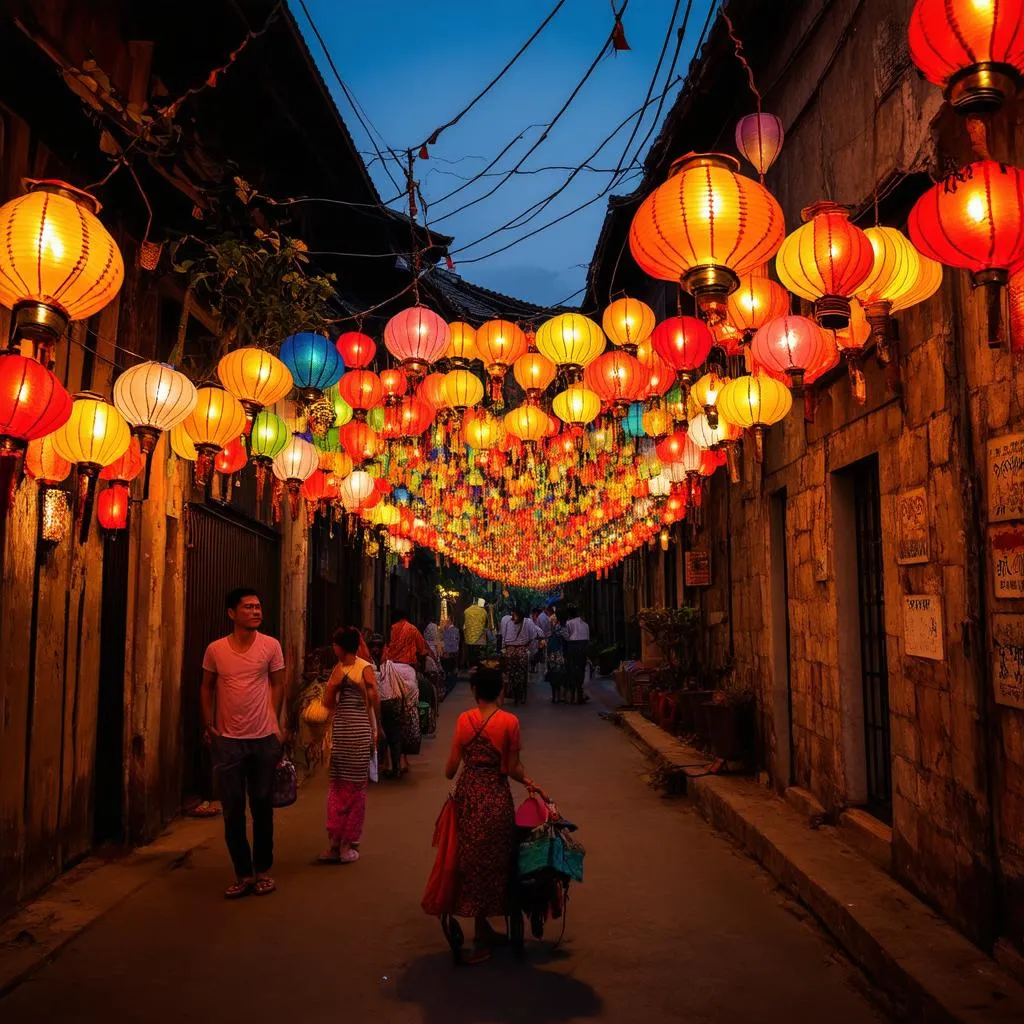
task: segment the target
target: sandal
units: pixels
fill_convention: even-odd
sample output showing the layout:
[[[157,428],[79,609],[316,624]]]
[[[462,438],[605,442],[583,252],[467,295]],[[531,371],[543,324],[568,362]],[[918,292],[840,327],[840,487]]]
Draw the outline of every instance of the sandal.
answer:
[[[360,856],[358,849],[350,849],[339,855],[339,862],[345,864],[353,863],[359,860]]]
[[[254,893],[259,896],[271,894],[276,891],[276,884],[272,878],[266,877],[261,877],[256,880],[252,887]]]
[[[318,855],[316,863],[321,864],[337,864],[342,863],[342,858],[339,850],[332,849]]]
[[[249,880],[237,880],[225,889],[224,896],[227,899],[239,899],[249,895],[253,890],[253,883]]]
[[[457,919],[447,914],[441,914],[440,923],[445,937],[453,954],[455,965],[458,966],[462,964],[462,949],[464,942],[464,933]]]

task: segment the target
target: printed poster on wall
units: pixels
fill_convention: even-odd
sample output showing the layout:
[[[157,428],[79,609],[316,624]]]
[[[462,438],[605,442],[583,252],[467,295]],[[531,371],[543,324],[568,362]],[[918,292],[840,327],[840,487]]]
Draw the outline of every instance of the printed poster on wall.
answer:
[[[988,521],[997,522],[1024,519],[1024,433],[1016,433],[993,439],[988,442],[987,455]]]
[[[997,703],[1024,710],[1024,614],[995,614],[992,618],[993,625],[992,670],[995,699]]]
[[[711,585],[710,559],[708,550],[690,550],[685,553],[685,586],[702,587]]]
[[[940,596],[931,594],[904,595],[904,649],[905,655],[939,661],[944,660],[944,633],[942,600]]]
[[[901,565],[917,564],[928,562],[930,557],[927,495],[925,487],[919,487],[896,494],[897,563]]]
[[[1024,524],[992,527],[989,532],[994,593],[997,598],[1014,599],[1024,598]]]

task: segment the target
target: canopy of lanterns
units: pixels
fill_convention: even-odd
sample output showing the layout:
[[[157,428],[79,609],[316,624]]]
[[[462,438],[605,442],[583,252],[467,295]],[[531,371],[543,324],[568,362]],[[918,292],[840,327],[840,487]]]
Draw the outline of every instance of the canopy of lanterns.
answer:
[[[307,331],[283,339],[276,352],[244,347],[227,353],[217,367],[218,383],[199,387],[170,365],[142,361],[116,378],[111,401],[92,393],[69,396],[52,371],[52,353],[70,321],[91,316],[114,297],[124,277],[120,253],[99,220],[96,200],[59,182],[33,182],[26,194],[0,209],[0,301],[13,310],[10,349],[0,356],[0,484],[12,491],[23,464],[46,492],[44,515],[67,499],[55,487],[77,469],[78,517],[85,536],[97,478],[110,481],[100,497],[99,519],[108,529],[124,525],[132,477],[144,471],[162,432],[177,455],[194,463],[197,483],[253,465],[261,491],[272,476],[277,513],[286,494],[292,515],[326,515],[372,531],[375,543],[408,560],[415,544],[432,549],[485,577],[543,588],[610,567],[701,505],[704,481],[724,465],[737,481],[744,434],[760,460],[764,430],[789,415],[794,396],[845,361],[856,398],[865,401],[862,361],[870,345],[882,365],[895,361],[892,315],[930,297],[941,285],[943,265],[967,270],[987,292],[993,345],[1001,341],[1001,288],[1024,259],[1024,171],[984,158],[925,192],[911,214],[907,234],[880,223],[860,228],[837,202],[812,202],[788,235],[780,206],[762,182],[783,145],[783,123],[771,113],[742,118],[735,143],[761,180],[742,175],[737,159],[723,154],[689,154],[673,163],[667,180],[640,205],[628,237],[634,260],[653,278],[676,283],[692,298],[693,310],[661,320],[637,298],[619,297],[596,319],[565,311],[530,329],[504,320],[450,324],[421,304],[397,313],[384,328],[382,361],[373,338],[356,330],[335,339]],[[1017,90],[1024,72],[1024,0],[992,4],[968,0],[918,0],[908,29],[913,60],[961,114],[992,111]],[[300,417],[288,423],[271,408],[294,394]]]

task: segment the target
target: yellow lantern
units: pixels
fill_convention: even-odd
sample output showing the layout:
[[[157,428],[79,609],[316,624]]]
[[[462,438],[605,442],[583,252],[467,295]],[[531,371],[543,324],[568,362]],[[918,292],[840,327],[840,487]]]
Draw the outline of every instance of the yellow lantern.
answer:
[[[556,366],[545,356],[538,352],[528,352],[516,360],[513,369],[515,379],[531,398],[539,398],[556,377]]]
[[[77,512],[81,531],[80,540],[84,543],[88,535],[96,479],[101,469],[119,459],[127,450],[131,441],[130,428],[118,410],[95,393],[84,392],[75,396],[68,421],[51,435],[55,452],[67,461],[76,465],[78,470],[78,497]]]
[[[613,302],[605,309],[602,319],[602,325],[604,332],[613,344],[627,348],[641,345],[649,338],[656,324],[656,317],[653,310],[646,304],[639,300],[627,296]]]
[[[501,438],[501,423],[489,414],[485,412],[481,412],[467,419],[463,426],[464,442],[476,451],[486,451],[498,444]]]
[[[172,451],[181,459],[191,462],[196,462],[198,458],[198,453],[192,440],[186,432],[183,424],[179,423],[171,429],[169,438]]]
[[[195,445],[197,456],[195,467],[195,478],[197,483],[205,485],[208,480],[214,456],[231,441],[244,433],[247,422],[246,411],[238,399],[223,388],[208,387],[197,390],[197,404],[182,424],[185,432]]]
[[[484,396],[484,388],[479,378],[468,370],[463,368],[459,368],[451,371],[445,375],[441,390],[442,396],[447,407],[461,412],[480,403]]]
[[[596,393],[587,388],[577,385],[573,385],[554,397],[552,404],[553,411],[558,418],[567,423],[584,425],[594,420],[600,412],[600,398]]]
[[[464,367],[479,357],[476,341],[476,332],[469,324],[456,321],[449,325],[451,335],[448,348],[445,353],[444,358],[450,359],[455,367]]]
[[[642,426],[645,434],[650,437],[659,438],[669,433],[672,427],[672,418],[669,412],[663,405],[659,404],[643,412],[641,419]]]
[[[280,359],[268,352],[254,347],[243,347],[229,352],[221,358],[217,366],[217,375],[226,390],[240,400],[250,422],[258,412],[282,399],[293,389],[293,378],[287,367]]]
[[[754,432],[757,460],[761,461],[763,457],[763,437],[764,429],[784,419],[792,407],[792,395],[785,385],[764,373],[758,372],[729,381],[718,396],[718,409],[723,418],[741,428],[750,429]]]
[[[691,389],[691,397],[701,406],[710,426],[715,427],[718,421],[718,414],[717,403],[722,389],[728,382],[729,378],[722,378],[714,369],[700,377]]]
[[[537,332],[536,341],[538,350],[559,368],[569,371],[574,381],[578,381],[584,368],[600,356],[605,347],[604,333],[596,322],[578,313],[564,313],[551,318],[541,325]]]
[[[373,525],[386,529],[394,526],[400,522],[401,515],[398,509],[393,505],[386,502],[381,502],[369,511],[369,520]]]
[[[762,185],[740,174],[738,160],[723,154],[689,154],[672,163],[668,180],[651,194],[639,208],[630,228],[629,243],[634,259],[647,274],[662,280],[677,281],[692,294],[713,323],[724,317],[726,297],[737,287],[741,276],[766,263],[779,249],[785,233],[783,213],[777,201]]]
[[[537,406],[532,404],[527,404],[516,408],[505,415],[504,420],[505,426],[509,433],[525,442],[535,442],[543,439],[549,429],[550,419],[546,413]]]
[[[918,252],[919,264],[918,274],[913,284],[893,300],[891,312],[895,313],[908,308],[926,300],[934,295],[942,284],[943,276],[943,265],[935,260]]]
[[[38,343],[52,345],[61,337],[69,321],[86,319],[104,308],[116,296],[124,279],[124,267],[120,250],[97,216],[101,206],[94,197],[61,181],[28,181],[26,194],[0,206],[0,302],[13,310],[12,337],[25,336]]]

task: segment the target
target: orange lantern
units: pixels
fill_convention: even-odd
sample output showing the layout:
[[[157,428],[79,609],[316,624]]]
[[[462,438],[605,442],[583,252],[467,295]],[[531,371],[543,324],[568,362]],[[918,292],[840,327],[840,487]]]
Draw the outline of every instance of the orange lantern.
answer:
[[[606,308],[602,317],[602,329],[613,344],[629,349],[634,349],[648,339],[656,324],[656,318],[653,310],[646,304],[639,300],[627,296],[613,302]]]
[[[491,397],[497,402],[501,397],[503,379],[509,368],[520,356],[526,353],[528,346],[526,335],[518,326],[506,320],[491,320],[481,325],[476,332],[476,346],[479,357],[484,363],[487,374],[491,382]]]
[[[612,407],[617,418],[625,416],[630,404],[643,396],[649,377],[640,361],[623,349],[617,349],[603,354],[587,368],[585,380],[588,385],[604,403]]]
[[[99,476],[101,480],[110,481],[131,482],[141,472],[145,465],[145,459],[140,446],[140,439],[136,436],[132,436],[129,446],[121,457],[101,470]]]
[[[339,395],[352,409],[356,418],[365,420],[368,410],[381,404],[384,396],[384,389],[380,378],[372,371],[359,369],[344,374],[337,385]]]
[[[784,236],[784,219],[780,205],[763,186],[739,174],[739,162],[724,154],[689,154],[672,163],[668,180],[645,199],[633,220],[629,237],[630,249],[638,265],[651,276],[662,280],[677,281],[692,294],[711,321],[724,318],[726,297],[738,286],[740,276],[767,262],[777,252]]]
[[[444,357],[450,360],[454,368],[467,368],[468,364],[479,357],[476,342],[476,332],[469,324],[457,321],[450,324],[450,341]]]
[[[739,286],[729,297],[727,305],[728,322],[742,334],[741,346],[747,346],[756,331],[771,319],[789,314],[790,308],[790,297],[786,290],[768,276],[767,267],[760,267],[741,278]]]
[[[528,352],[516,359],[513,369],[514,376],[517,382],[526,392],[527,396],[534,399],[538,399],[554,380],[556,375],[556,368],[550,359],[538,352]]]
[[[509,434],[526,443],[534,443],[544,438],[549,425],[549,417],[537,405],[527,404],[516,408],[507,413],[504,418],[504,425]]]
[[[917,0],[910,18],[908,37],[911,59],[929,81],[943,88],[946,98],[958,113],[968,115],[991,113],[1016,94],[1024,77],[1024,1],[1014,0]]]
[[[443,387],[446,374],[432,373],[426,376],[417,389],[418,396],[430,406],[435,413],[445,407]]]
[[[424,433],[429,427],[434,414],[433,408],[423,399],[417,396],[407,396],[399,406],[400,424],[401,435],[407,437],[417,437]]]
[[[849,221],[849,209],[833,202],[821,201],[804,209],[801,214],[804,224],[785,239],[776,258],[776,270],[783,285],[802,298],[814,301],[815,316],[821,326],[836,330],[843,329],[849,322],[849,300],[870,276],[874,263],[874,252],[868,236]]]
[[[467,409],[480,403],[484,396],[484,388],[478,377],[468,370],[463,368],[456,368],[445,375],[442,390],[442,396],[446,407],[460,413]]]
[[[356,464],[368,461],[374,458],[378,451],[378,438],[376,433],[366,422],[355,420],[339,429],[339,435],[342,445]]]

